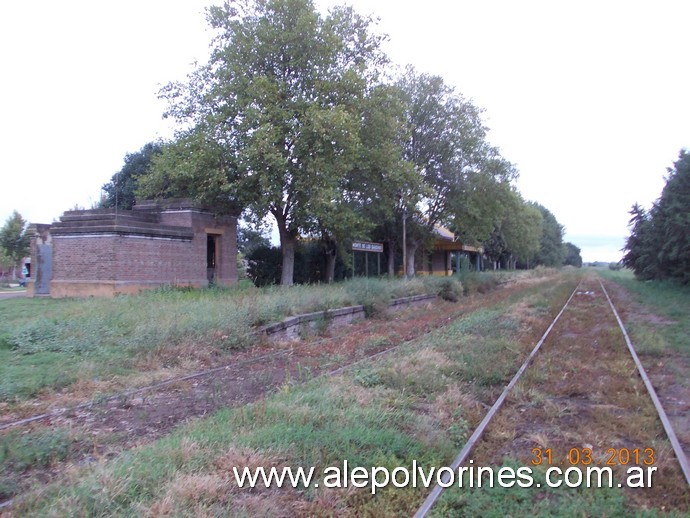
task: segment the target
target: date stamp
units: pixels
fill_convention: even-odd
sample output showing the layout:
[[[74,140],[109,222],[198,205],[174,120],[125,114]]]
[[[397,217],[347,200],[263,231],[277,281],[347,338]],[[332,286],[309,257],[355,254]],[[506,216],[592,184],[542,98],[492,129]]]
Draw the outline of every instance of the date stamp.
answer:
[[[608,448],[596,455],[590,447],[571,448],[566,452],[556,452],[551,448],[540,448],[536,447],[531,450],[531,464],[535,466],[580,465],[624,466],[635,465],[652,466],[655,462],[655,452],[653,448]]]

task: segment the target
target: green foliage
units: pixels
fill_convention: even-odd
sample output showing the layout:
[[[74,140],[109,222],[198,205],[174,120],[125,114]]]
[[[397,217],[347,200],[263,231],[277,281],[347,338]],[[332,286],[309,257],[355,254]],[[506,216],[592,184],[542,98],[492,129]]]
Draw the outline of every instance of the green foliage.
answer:
[[[0,465],[5,467],[10,466],[16,471],[21,471],[29,467],[38,467],[45,468],[50,466],[53,462],[63,460],[68,456],[73,440],[65,429],[45,429],[26,433],[15,430],[0,435]]]
[[[327,259],[323,242],[310,241],[312,242],[302,242],[297,245],[294,256],[294,273],[293,280],[295,284],[313,284],[328,281],[326,277]],[[246,258],[248,264],[247,275],[257,287],[280,284],[282,269],[282,256],[280,248],[268,245],[257,247],[248,254]],[[332,280],[343,281],[349,273],[341,255],[336,255],[333,259],[335,261]]]
[[[632,323],[630,331],[635,347],[644,350],[662,351],[666,354],[675,354],[679,352],[686,357],[690,357],[690,286],[680,284],[673,280],[669,280],[654,282],[637,282],[629,270],[612,271],[608,270],[599,270],[601,275],[620,284],[635,295],[639,302],[652,308],[655,314],[662,318],[650,320],[639,318]]]
[[[543,218],[540,211],[532,205],[527,203],[515,192],[513,199],[515,202],[513,206],[514,212],[507,215],[502,224],[502,231],[505,237],[507,250],[518,260],[524,262],[530,260],[538,252],[540,245],[540,240],[543,233]]]
[[[563,243],[564,251],[564,258],[563,265],[569,265],[574,266],[578,268],[582,267],[583,262],[580,253],[580,248],[569,242]]]
[[[270,246],[260,246],[248,253],[246,258],[248,264],[247,275],[257,287],[279,284],[281,276],[282,256],[280,248]]]
[[[442,299],[448,301],[452,302],[456,302],[462,297],[463,293],[463,287],[461,282],[457,278],[451,277],[447,277],[449,278],[444,278],[440,284],[440,288],[438,294]]]
[[[690,154],[682,149],[673,169],[668,169],[669,175],[661,195],[648,213],[636,203],[632,208],[630,224],[631,234],[626,241],[624,257],[622,263],[633,270],[638,278],[645,280],[675,279],[684,284],[690,284]]]
[[[223,515],[231,505],[234,515],[256,515],[257,498],[247,499],[227,486],[228,466],[238,465],[314,466],[318,472],[327,466],[341,466],[345,458],[353,466],[411,467],[413,459],[422,467],[448,465],[470,432],[467,417],[459,407],[450,421],[442,422],[431,406],[442,398],[450,388],[475,391],[480,381],[460,385],[459,377],[470,379],[484,375],[462,364],[472,353],[480,357],[489,342],[507,341],[508,334],[517,330],[518,322],[505,318],[511,311],[507,301],[499,307],[471,314],[362,367],[334,377],[316,379],[302,386],[290,386],[255,403],[219,411],[208,418],[193,421],[161,439],[125,453],[104,464],[88,466],[65,481],[42,490],[36,497],[18,503],[18,514],[81,516],[153,514],[172,501],[177,515],[199,514],[200,504],[206,514]],[[475,516],[536,515],[549,516],[630,515],[620,491],[556,490],[488,487],[483,490],[449,489],[433,511],[442,515]],[[335,501],[327,494],[324,507],[309,507],[309,514],[326,515],[339,514],[370,516],[411,516],[428,493],[425,489],[388,489],[370,498],[368,490],[337,492]],[[174,501],[177,495],[193,493],[186,488],[202,486],[182,485],[191,480],[221,480],[222,498],[202,503],[195,497]],[[516,353],[490,345],[479,371],[496,360],[513,373],[522,359]],[[544,306],[560,305],[573,286],[559,284],[544,296]],[[272,507],[285,501],[273,491],[259,494]],[[305,490],[299,503],[318,504],[317,497],[324,495]],[[272,288],[284,295],[303,289],[299,286],[289,290]],[[298,514],[304,508],[280,508]],[[491,401],[492,390],[479,392]],[[512,302],[524,301],[524,292]],[[509,459],[510,466],[520,467]]]
[[[11,216],[6,220],[5,224],[0,230],[0,247],[5,255],[16,265],[24,256],[29,255],[30,237],[26,232],[27,223],[19,213],[15,210]]]
[[[589,516],[657,516],[655,511],[634,513],[625,506],[626,497],[622,490],[599,488],[595,490],[590,488],[565,491],[557,489],[548,489],[543,477],[538,471],[533,474],[535,482],[530,488],[520,487],[517,483],[511,487],[503,487],[495,482],[491,485],[485,480],[481,488],[476,488],[477,480],[472,487],[469,479],[466,475],[462,488],[458,488],[458,483],[444,492],[432,510],[431,516],[484,516],[494,518],[510,516],[521,516],[570,518]],[[514,472],[525,465],[520,462],[507,458],[502,465],[494,467],[494,474],[502,467],[510,467]]]
[[[125,154],[124,164],[121,170],[113,175],[110,182],[102,186],[104,195],[99,206],[106,208],[115,207],[123,209],[131,209],[135,203],[135,195],[138,188],[138,184],[139,178],[146,174],[151,166],[153,158],[161,152],[161,146],[156,143],[147,143],[138,152]]]
[[[414,273],[413,257],[416,249],[433,242],[433,229],[436,224],[448,225],[467,243],[480,242],[487,238],[497,221],[503,215],[503,197],[510,191],[509,184],[517,175],[513,166],[501,157],[497,149],[490,146],[486,140],[486,130],[481,119],[481,110],[458,94],[439,77],[418,73],[409,66],[397,84],[404,96],[409,136],[403,144],[404,158],[414,166],[421,180],[421,185],[403,189],[401,202],[408,214],[407,235],[409,264],[407,272]]]
[[[371,19],[357,15],[351,8],[337,7],[323,18],[310,0],[257,0],[246,4],[240,13],[233,3],[208,9],[208,22],[217,33],[210,61],[196,70],[185,84],[169,84],[160,94],[171,103],[168,113],[190,129],[179,136],[155,167],[151,179],[142,185],[144,192],[164,195],[184,190],[214,206],[232,199],[259,221],[269,214],[274,217],[280,234],[283,257],[281,283],[292,285],[294,246],[299,235],[324,231],[337,239],[344,230],[363,227],[367,224],[353,208],[345,184],[355,168],[360,150],[361,105],[375,77],[377,66],[386,61],[378,49],[383,38],[370,34]]]
[[[139,362],[158,353],[180,359],[174,349],[192,344],[214,348],[221,355],[255,344],[254,328],[260,325],[279,321],[288,316],[354,305],[366,305],[372,315],[384,310],[393,298],[437,292],[439,279],[398,280],[357,278],[350,281],[333,285],[294,286],[289,290],[274,285],[262,289],[248,288],[181,289],[172,287],[130,296],[121,296],[110,299],[19,299],[10,304],[0,304],[0,402],[34,397],[42,391],[66,387],[81,379],[100,379],[136,374]]]
[[[533,206],[537,208],[541,213],[542,217],[542,233],[540,241],[540,247],[534,259],[534,264],[550,267],[560,267],[563,263],[564,257],[563,240],[562,242],[563,232],[563,226],[559,224],[554,215],[548,209],[534,202]]]
[[[270,240],[263,231],[240,224],[237,229],[237,247],[238,251],[246,256],[250,254],[255,250],[261,247],[270,247]]]

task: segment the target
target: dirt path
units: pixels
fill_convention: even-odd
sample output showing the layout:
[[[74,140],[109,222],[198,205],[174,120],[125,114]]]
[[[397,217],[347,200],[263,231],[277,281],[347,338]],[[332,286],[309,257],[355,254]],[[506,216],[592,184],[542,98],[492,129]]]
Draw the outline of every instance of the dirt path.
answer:
[[[516,460],[522,465],[544,470],[550,466],[558,466],[565,470],[572,466],[611,466],[616,485],[622,481],[625,488],[625,472],[632,464],[657,467],[651,488],[626,488],[626,495],[636,508],[688,509],[688,489],[650,398],[628,352],[622,335],[597,280],[590,278],[585,280],[540,351],[486,432],[471,457],[477,466],[501,465],[507,457]],[[548,498],[548,491],[542,491],[535,498]],[[535,467],[537,456],[541,464]]]

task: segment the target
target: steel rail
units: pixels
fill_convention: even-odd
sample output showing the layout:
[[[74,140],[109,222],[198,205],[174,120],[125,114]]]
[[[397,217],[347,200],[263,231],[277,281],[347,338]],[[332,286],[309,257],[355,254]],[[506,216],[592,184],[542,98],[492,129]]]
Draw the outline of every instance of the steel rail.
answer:
[[[580,283],[571,294],[562,308],[551,323],[541,338],[534,347],[531,352],[522,365],[503,391],[452,463],[450,468],[453,472],[457,470],[465,460],[476,443],[482,436],[489,423],[501,407],[508,394],[512,389],[524,372],[546,339],[579,288],[581,283]],[[415,518],[422,518],[426,516],[445,489],[441,484],[437,483],[414,515]],[[446,473],[441,482],[447,484],[450,475]]]
[[[107,402],[149,391],[155,390],[172,384],[186,381],[215,373],[268,359],[290,354],[293,349],[285,349],[276,352],[218,367],[167,380],[135,389],[114,394],[99,402],[90,401],[73,406],[63,408],[0,425],[0,431],[14,427],[29,424],[33,422],[59,416],[72,411],[92,407],[98,404]]]
[[[690,467],[685,453],[676,435],[665,411],[647,374],[638,356],[621,319],[608,293],[601,280],[599,280],[602,289],[614,314],[625,339],[629,352],[633,358],[642,379],[652,400],[663,425],[667,436],[672,445],[675,454],[688,485],[690,485]]]
[[[153,391],[172,384],[206,376],[222,371],[272,358],[290,354],[294,351],[295,347],[288,349],[283,349],[276,352],[221,366],[166,380],[134,389],[115,393],[97,402],[93,400],[75,405],[62,408],[10,422],[0,424],[0,431],[15,427],[22,426],[53,417],[57,417],[66,413],[86,408],[144,392]],[[332,375],[351,367],[366,360],[371,359],[390,352],[410,340],[403,340],[400,344],[361,359],[326,373],[328,375]],[[300,345],[295,348],[306,347],[314,347],[333,338],[322,338]],[[463,314],[464,309],[453,312],[450,318],[454,319]],[[374,331],[380,329],[385,323],[372,326]],[[429,334],[433,330],[427,330],[424,334]]]
[[[124,392],[109,397],[104,401],[110,401],[138,393],[152,390],[178,382],[200,377],[220,371],[293,352],[293,348],[284,350],[239,362],[199,372],[179,378],[175,378],[151,385]],[[364,357],[353,362],[324,373],[320,376],[333,376],[364,362],[386,355],[398,349],[405,344],[424,336],[432,333],[435,328],[426,331],[420,335],[404,340],[392,347]],[[0,425],[0,431],[15,426],[20,426],[44,419],[61,415],[66,412],[72,411],[93,406],[98,403],[88,402],[49,413],[41,414],[17,421]],[[21,496],[0,502],[0,509],[12,506]],[[453,320],[460,317],[466,311],[462,309],[454,312],[449,319]],[[301,346],[312,346],[329,340],[329,338],[323,338]],[[381,324],[373,327],[376,331],[385,325]]]

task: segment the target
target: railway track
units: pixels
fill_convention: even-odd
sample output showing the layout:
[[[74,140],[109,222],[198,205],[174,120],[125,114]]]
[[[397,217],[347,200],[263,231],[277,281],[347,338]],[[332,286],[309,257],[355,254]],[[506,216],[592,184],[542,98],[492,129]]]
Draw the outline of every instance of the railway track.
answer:
[[[94,414],[111,413],[117,415],[127,411],[136,411],[141,409],[128,407],[127,401],[133,398],[151,398],[151,404],[160,406],[164,402],[156,401],[156,394],[174,390],[177,385],[194,383],[198,388],[210,384],[215,377],[221,377],[227,381],[247,379],[250,370],[261,366],[276,370],[276,364],[283,375],[296,373],[296,365],[299,359],[304,359],[305,353],[327,343],[343,339],[342,335],[351,335],[353,327],[349,327],[334,335],[323,338],[315,338],[292,345],[288,348],[254,356],[227,364],[110,395],[99,399],[40,413],[0,424],[0,432],[44,423],[49,424],[66,420],[80,423],[91,419]],[[325,365],[313,374],[332,376],[392,352],[408,342],[428,333],[468,311],[468,307],[461,306],[436,317],[425,326],[417,326],[409,335],[405,335],[394,345],[363,354],[331,366]],[[375,336],[379,333],[387,333],[392,321],[387,319],[379,321],[369,321],[359,324],[367,327],[368,333]],[[17,497],[0,502],[0,510],[10,507],[22,496]],[[419,315],[419,311],[410,311],[403,319],[416,319]],[[231,389],[239,393],[245,386],[240,383]],[[497,294],[499,300],[511,293],[509,291],[504,294]],[[173,396],[172,405],[177,404]],[[111,421],[118,419],[114,416]]]
[[[601,280],[586,277],[574,291],[449,467],[454,472],[473,463],[477,466],[500,465],[504,457],[517,458],[525,465],[544,467],[548,465],[583,468],[591,463],[599,465],[613,464],[619,473],[628,465],[660,462],[659,472],[665,478],[650,499],[676,494],[680,500],[687,499],[687,489],[690,484],[690,469],[686,455],[647,375],[618,313]],[[419,518],[427,516],[444,493],[458,490],[448,483],[451,475],[447,473],[433,488],[415,514]],[[662,443],[666,437],[673,448],[665,450]]]

